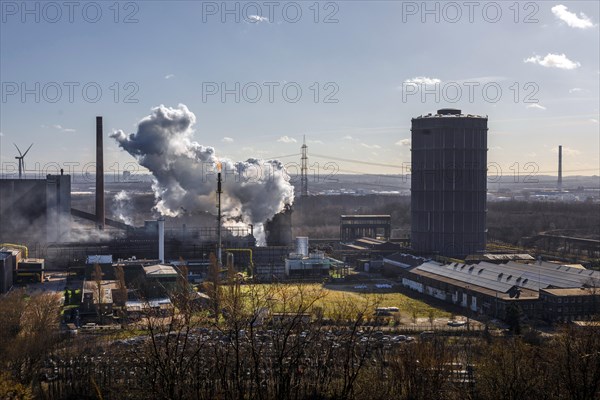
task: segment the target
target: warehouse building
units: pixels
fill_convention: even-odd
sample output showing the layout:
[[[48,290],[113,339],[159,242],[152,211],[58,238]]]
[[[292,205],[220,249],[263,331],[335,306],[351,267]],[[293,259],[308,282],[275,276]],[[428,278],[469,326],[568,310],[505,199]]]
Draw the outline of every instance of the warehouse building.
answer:
[[[554,321],[559,321],[588,320],[600,313],[600,288],[591,286],[579,288],[562,288],[540,289],[540,299],[543,306],[543,315],[544,319]]]
[[[545,262],[538,262],[530,264],[511,262],[500,264],[481,262],[477,264],[445,263],[427,261],[415,267],[406,262],[406,266],[395,264],[403,286],[410,289],[465,308],[476,314],[485,314],[493,317],[504,318],[510,303],[518,305],[523,314],[531,318],[542,318],[552,321],[561,321],[588,318],[600,311],[600,272],[571,266]],[[392,265],[388,260],[387,265]]]

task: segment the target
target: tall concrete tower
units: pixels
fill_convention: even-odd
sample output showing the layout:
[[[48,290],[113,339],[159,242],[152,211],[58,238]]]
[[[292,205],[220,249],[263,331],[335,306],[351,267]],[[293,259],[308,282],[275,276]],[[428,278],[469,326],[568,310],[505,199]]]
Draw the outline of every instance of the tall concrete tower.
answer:
[[[559,145],[558,150],[558,176],[557,187],[559,192],[562,192],[562,145]]]
[[[412,119],[412,136],[411,151],[412,165],[411,188],[411,245],[413,250],[428,254],[437,254],[453,257],[460,257],[484,251],[486,242],[487,148],[487,117],[463,114],[458,109],[441,109],[434,115],[430,114]]]

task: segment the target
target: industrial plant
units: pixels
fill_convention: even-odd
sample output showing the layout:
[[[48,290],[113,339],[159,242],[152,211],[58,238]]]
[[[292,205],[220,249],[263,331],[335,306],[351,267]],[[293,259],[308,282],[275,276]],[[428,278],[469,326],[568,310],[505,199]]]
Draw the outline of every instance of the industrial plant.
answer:
[[[600,2],[462,1],[0,1],[0,400],[539,400],[600,400],[600,63],[599,54]]]
[[[261,204],[260,197],[249,201],[227,174],[251,167],[255,161],[238,163],[217,159],[212,150],[187,144],[201,159],[210,161],[214,169],[197,189],[175,171],[157,172],[176,157],[168,151],[152,158],[138,155],[152,153],[143,135],[153,135],[164,123],[164,114],[172,112],[171,118],[180,118],[182,138],[196,118],[184,107],[179,110],[159,109],[139,126],[137,134],[114,133],[110,136],[154,173],[155,186],[162,192],[153,209],[156,219],[145,219],[142,226],[106,217],[103,117],[95,119],[96,173],[93,209],[72,200],[71,175],[49,175],[43,180],[24,177],[0,180],[0,243],[0,289],[4,292],[28,282],[43,282],[50,271],[66,271],[71,278],[82,281],[82,307],[76,318],[120,316],[139,307],[145,298],[162,307],[170,305],[169,292],[179,277],[197,285],[215,278],[210,266],[215,262],[224,277],[232,268],[243,282],[297,282],[340,283],[380,276],[390,279],[398,289],[414,291],[463,308],[471,314],[504,318],[509,304],[518,304],[530,318],[542,316],[549,321],[589,318],[598,293],[588,290],[600,281],[600,276],[578,263],[540,260],[522,252],[499,250],[490,252],[487,241],[487,152],[488,118],[469,114],[456,109],[443,109],[411,119],[411,161],[410,234],[394,234],[392,215],[354,212],[339,214],[339,237],[325,239],[293,234],[303,227],[294,226],[295,215],[301,211],[306,219],[317,196],[310,194],[307,172],[308,146],[303,142],[300,155],[301,175],[298,197],[294,202],[293,187],[286,181],[278,181],[270,204]],[[169,196],[174,179],[186,192],[181,204],[201,208],[195,211],[180,207]],[[552,306],[559,299],[568,300],[580,296],[582,307],[569,309]],[[598,242],[592,240],[572,246],[583,246],[590,256],[598,256]],[[558,146],[558,192],[562,191],[562,146]],[[203,223],[194,224],[193,214],[197,211],[204,211]],[[256,196],[265,195],[260,179],[253,189]],[[268,161],[274,171],[283,167],[275,161]],[[204,301],[208,294],[198,293],[198,301]],[[248,207],[249,218],[239,207]],[[19,151],[20,167],[25,155]],[[180,161],[193,166],[192,159]],[[207,207],[216,207],[216,216]]]

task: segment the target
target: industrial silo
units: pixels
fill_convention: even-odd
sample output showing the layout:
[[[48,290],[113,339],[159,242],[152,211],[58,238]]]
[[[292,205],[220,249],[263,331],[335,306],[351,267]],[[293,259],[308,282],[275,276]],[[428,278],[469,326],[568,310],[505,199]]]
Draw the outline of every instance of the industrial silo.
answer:
[[[434,115],[430,114],[412,119],[411,168],[411,247],[418,252],[428,254],[436,254],[453,257],[460,257],[484,251],[486,242],[487,125],[487,117],[462,114],[460,110],[452,109],[441,109]]]

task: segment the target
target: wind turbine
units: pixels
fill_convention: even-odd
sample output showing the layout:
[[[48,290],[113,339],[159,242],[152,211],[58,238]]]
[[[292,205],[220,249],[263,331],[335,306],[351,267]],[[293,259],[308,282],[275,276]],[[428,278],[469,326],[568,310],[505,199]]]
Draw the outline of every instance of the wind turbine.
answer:
[[[20,155],[15,157],[16,160],[17,158],[19,165],[18,163],[19,171],[19,179],[23,178],[21,173],[25,171],[25,165],[24,158],[33,145],[33,143],[29,146],[25,152],[26,153],[21,153],[20,149],[18,147],[15,143],[13,143]]]

